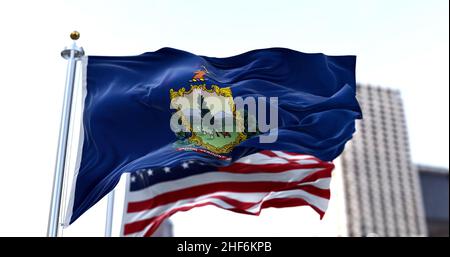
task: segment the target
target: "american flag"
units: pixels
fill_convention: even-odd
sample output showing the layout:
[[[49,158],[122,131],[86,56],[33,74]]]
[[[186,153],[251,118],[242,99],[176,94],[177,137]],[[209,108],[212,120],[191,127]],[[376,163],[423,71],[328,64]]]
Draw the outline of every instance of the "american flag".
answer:
[[[329,186],[334,165],[330,162],[324,162],[310,155],[297,154],[278,151],[269,151],[265,150],[244,157],[237,160],[228,166],[220,167],[210,165],[204,162],[194,161],[186,161],[174,167],[163,167],[156,169],[144,169],[131,173],[130,178],[127,183],[127,191],[125,199],[125,211],[122,223],[122,236],[151,236],[162,222],[173,214],[179,211],[186,211],[196,207],[212,205],[235,212],[254,215],[258,215],[263,208],[274,207],[287,207],[308,205],[314,209],[322,218],[327,208],[330,195]]]

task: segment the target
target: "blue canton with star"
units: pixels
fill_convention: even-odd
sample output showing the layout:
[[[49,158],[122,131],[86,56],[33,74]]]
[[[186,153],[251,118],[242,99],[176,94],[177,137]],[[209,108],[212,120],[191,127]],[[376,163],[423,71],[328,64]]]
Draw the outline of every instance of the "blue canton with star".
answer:
[[[170,166],[154,168],[142,169],[130,173],[130,191],[138,191],[158,183],[168,181],[174,180],[193,175],[200,174],[208,172],[216,171],[217,167],[212,165],[208,165],[203,162],[195,161],[186,161],[177,166],[169,167]]]

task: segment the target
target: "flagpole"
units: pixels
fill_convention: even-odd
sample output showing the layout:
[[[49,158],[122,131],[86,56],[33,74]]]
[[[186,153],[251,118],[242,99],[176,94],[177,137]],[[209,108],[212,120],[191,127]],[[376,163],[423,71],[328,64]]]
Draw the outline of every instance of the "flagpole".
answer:
[[[60,224],[59,225],[62,192],[66,159],[66,155],[71,111],[74,85],[76,68],[76,63],[84,54],[83,48],[77,46],[75,41],[79,39],[80,34],[76,31],[70,33],[70,37],[73,41],[71,47],[65,49],[61,52],[61,56],[68,61],[65,89],[61,118],[56,161],[52,193],[50,210],[47,234],[48,237],[57,237]]]
[[[108,195],[106,219],[105,230],[105,237],[111,237],[112,233],[113,216],[114,204],[114,198],[115,190],[112,190]]]

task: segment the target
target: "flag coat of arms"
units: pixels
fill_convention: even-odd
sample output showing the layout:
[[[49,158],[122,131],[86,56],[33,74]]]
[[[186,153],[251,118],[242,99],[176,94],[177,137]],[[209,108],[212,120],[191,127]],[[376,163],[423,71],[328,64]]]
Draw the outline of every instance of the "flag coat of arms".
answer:
[[[90,56],[84,60],[84,66],[82,135],[75,177],[65,225],[72,223],[115,187],[123,173],[129,173],[122,234],[126,236],[151,236],[162,222],[176,212],[207,205],[212,205],[235,212],[257,215],[265,208],[309,205],[322,217],[325,213],[330,196],[329,187],[333,166],[332,162],[342,151],[355,130],[355,120],[363,117],[355,95],[355,56],[329,56],[322,54],[308,54],[284,48],[261,49],[226,58],[206,57],[171,48],[164,48],[157,51],[135,56],[110,57]]]

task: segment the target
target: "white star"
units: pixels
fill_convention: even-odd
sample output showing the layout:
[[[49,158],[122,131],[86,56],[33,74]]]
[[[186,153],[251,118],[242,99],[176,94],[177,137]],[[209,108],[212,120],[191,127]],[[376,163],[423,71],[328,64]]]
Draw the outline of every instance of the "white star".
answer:
[[[189,167],[189,164],[185,162],[183,164],[182,162],[182,166],[185,170],[186,169]]]
[[[131,176],[131,182],[135,182],[136,179],[135,176]]]
[[[187,162],[190,164],[193,164],[195,162],[191,160]]]
[[[147,173],[149,176],[153,175],[153,170],[152,169],[149,169],[148,168]]]
[[[166,173],[170,172],[170,167],[164,167],[164,169],[163,169]]]

